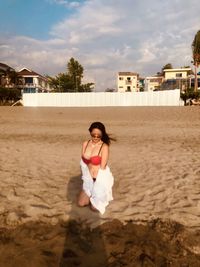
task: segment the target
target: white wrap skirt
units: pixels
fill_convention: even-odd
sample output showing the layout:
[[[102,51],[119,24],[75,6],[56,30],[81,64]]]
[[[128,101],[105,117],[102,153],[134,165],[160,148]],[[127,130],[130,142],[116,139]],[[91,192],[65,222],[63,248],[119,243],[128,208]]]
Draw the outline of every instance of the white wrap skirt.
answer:
[[[91,204],[102,214],[105,212],[105,208],[109,203],[109,201],[113,200],[112,189],[114,181],[114,179],[109,167],[107,165],[105,169],[99,169],[95,182],[93,180],[87,165],[84,163],[82,159],[81,159],[80,163],[82,174],[83,185],[83,189],[90,199]]]

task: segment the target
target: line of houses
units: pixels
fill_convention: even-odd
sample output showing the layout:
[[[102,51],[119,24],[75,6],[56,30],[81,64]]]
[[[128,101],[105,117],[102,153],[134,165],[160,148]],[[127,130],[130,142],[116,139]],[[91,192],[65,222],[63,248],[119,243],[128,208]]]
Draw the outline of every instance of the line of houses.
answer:
[[[120,72],[118,73],[117,84],[117,91],[120,92],[131,92],[148,91],[169,90],[176,89],[180,89],[181,91],[185,91],[190,88],[195,86],[194,85],[195,76],[192,73],[192,69],[188,67],[187,68],[165,69],[163,70],[163,74],[161,75],[159,74],[154,76],[150,76],[143,78],[141,78],[139,74],[134,72]],[[200,71],[197,75],[198,81],[198,89],[200,89]]]
[[[150,76],[143,78],[136,72],[118,72],[117,79],[117,92],[129,92],[152,91],[165,90],[180,89],[181,91],[185,91],[189,88],[194,87],[194,76],[191,68],[187,67],[188,68],[166,69],[163,70],[163,75]],[[51,92],[53,89],[48,82],[48,78],[43,76],[44,75],[39,74],[34,71],[27,68],[24,68],[17,72],[12,68],[4,63],[0,63],[0,86],[12,88],[17,77],[17,87],[20,88],[23,93],[30,93]],[[200,89],[200,73],[199,71],[198,76],[198,89]]]

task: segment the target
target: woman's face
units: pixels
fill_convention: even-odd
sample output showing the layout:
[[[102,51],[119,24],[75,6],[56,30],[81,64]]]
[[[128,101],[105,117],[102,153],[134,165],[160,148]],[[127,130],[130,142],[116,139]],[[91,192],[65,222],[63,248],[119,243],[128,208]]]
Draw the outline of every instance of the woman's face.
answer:
[[[101,130],[100,130],[96,128],[94,128],[93,130],[92,128],[91,134],[90,132],[92,139],[92,141],[96,143],[100,141],[102,137],[102,133]]]

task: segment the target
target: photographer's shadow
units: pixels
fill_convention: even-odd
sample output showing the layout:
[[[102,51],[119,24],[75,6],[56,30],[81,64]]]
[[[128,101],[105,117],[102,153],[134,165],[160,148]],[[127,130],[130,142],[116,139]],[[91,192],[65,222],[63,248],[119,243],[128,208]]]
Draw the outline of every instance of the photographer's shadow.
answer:
[[[96,228],[100,223],[100,218],[99,213],[91,210],[89,206],[85,207],[78,207],[77,203],[78,195],[82,188],[82,184],[81,175],[77,175],[79,176],[71,177],[67,185],[66,197],[68,201],[71,205],[71,211],[70,209],[69,219],[65,226],[66,231],[65,235],[65,239],[64,246],[61,258],[59,267],[72,267],[76,266],[85,267],[107,267],[107,258],[103,239],[102,238],[100,229]]]

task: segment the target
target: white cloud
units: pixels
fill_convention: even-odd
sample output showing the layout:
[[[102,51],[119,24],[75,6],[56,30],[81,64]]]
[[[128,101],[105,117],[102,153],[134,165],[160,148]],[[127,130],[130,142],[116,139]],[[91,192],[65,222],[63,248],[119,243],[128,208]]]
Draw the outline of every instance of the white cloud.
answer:
[[[78,8],[81,4],[81,2],[77,1],[61,0],[45,0],[48,2],[54,4],[52,3],[65,6],[67,8]]]
[[[103,90],[107,88],[116,86],[116,75],[118,71],[130,71],[139,72],[142,76],[155,74],[167,63],[171,63],[175,67],[190,65],[191,59],[191,44],[195,34],[199,30],[200,20],[199,15],[200,11],[199,0],[177,0],[173,1],[169,0],[162,1],[158,0],[153,0],[149,2],[142,0],[138,1],[128,0],[121,1],[117,0],[88,0],[80,5],[76,12],[69,17],[64,19],[52,28],[50,40],[38,40],[26,37],[13,37],[2,39],[0,46],[1,59],[14,67],[26,66],[33,69],[38,72],[42,73],[56,74],[66,69],[66,64],[70,57],[74,57],[83,65],[86,70],[86,80],[90,78],[94,80],[97,84],[97,90]],[[74,1],[57,1],[58,4],[76,5]]]
[[[72,16],[62,21],[58,24],[54,26],[51,32],[52,36],[58,36],[59,38],[63,38],[67,40],[71,44],[78,44],[89,43],[90,41],[94,41],[98,38],[101,38],[105,36],[115,36],[119,34],[120,30],[117,24],[116,24],[119,19],[119,15],[114,12],[112,7],[103,6],[98,3],[100,1],[96,1],[97,5],[94,4],[95,1],[91,2],[88,2],[88,4],[82,7]]]

